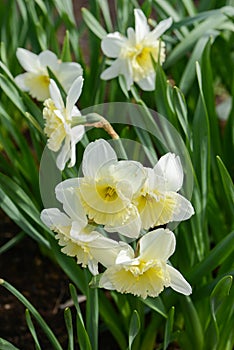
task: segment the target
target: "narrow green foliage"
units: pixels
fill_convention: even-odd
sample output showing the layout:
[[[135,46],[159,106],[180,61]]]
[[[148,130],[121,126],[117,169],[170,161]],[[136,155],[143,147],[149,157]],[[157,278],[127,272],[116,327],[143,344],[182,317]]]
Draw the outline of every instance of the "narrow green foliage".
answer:
[[[81,350],[90,350],[92,349],[89,337],[84,325],[83,316],[82,316],[78,300],[78,296],[75,287],[72,285],[70,285],[70,290],[71,296],[75,306],[77,313],[76,321],[77,333],[78,343],[80,347]]]
[[[39,325],[40,326],[50,342],[54,350],[62,350],[62,348],[54,334],[50,328],[45,322],[44,320],[32,304],[16,289],[9,283],[3,280],[1,280],[0,285],[7,289],[7,290],[11,293],[25,306],[33,316]]]
[[[100,24],[97,20],[91,13],[91,12],[84,8],[82,8],[82,13],[84,21],[92,32],[99,38],[101,39],[105,37],[107,34],[107,33],[103,27]]]
[[[136,337],[140,330],[141,325],[140,322],[140,318],[138,312],[135,310],[134,310],[130,321],[129,332],[129,345],[128,349],[130,350],[132,349],[132,345]]]
[[[64,315],[65,323],[67,331],[68,337],[68,350],[73,350],[74,348],[74,340],[73,329],[72,316],[71,312],[69,308],[66,308],[64,311]]]
[[[37,350],[41,350],[41,349],[38,339],[35,329],[35,328],[31,319],[30,313],[28,309],[26,309],[25,312],[26,319],[27,325],[32,336],[35,343],[35,349]]]

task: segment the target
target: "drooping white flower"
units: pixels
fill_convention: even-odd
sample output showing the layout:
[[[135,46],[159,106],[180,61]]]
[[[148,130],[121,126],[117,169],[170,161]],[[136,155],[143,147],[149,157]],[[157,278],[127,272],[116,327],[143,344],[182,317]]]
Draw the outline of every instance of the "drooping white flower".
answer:
[[[136,256],[131,246],[124,246],[123,249],[118,253],[114,266],[110,260],[110,264],[106,264],[107,268],[100,278],[99,287],[105,288],[111,290],[115,290],[121,293],[130,293],[145,298],[148,296],[152,297],[156,297],[162,292],[165,287],[170,287],[180,293],[187,295],[191,294],[192,290],[190,285],[184,278],[179,271],[167,263],[168,258],[175,252],[175,237],[173,233],[167,229],[158,229],[145,234],[139,241],[139,252]]]
[[[108,80],[114,78],[120,75],[124,75],[126,82],[127,88],[129,91],[131,86],[135,81],[142,90],[151,91],[155,89],[155,72],[152,59],[161,65],[165,60],[165,43],[159,40],[160,36],[171,26],[172,22],[171,18],[161,21],[151,32],[147,23],[147,19],[141,9],[134,9],[135,23],[135,31],[132,27],[127,29],[127,38],[118,32],[115,32],[107,35],[102,41],[101,46],[104,53],[107,57],[115,59],[109,68],[106,69],[101,75],[101,79]]]
[[[147,179],[143,186],[136,196],[134,197],[133,202],[137,207],[141,218],[143,228],[148,229],[174,221],[181,221],[189,219],[194,214],[194,210],[190,202],[184,197],[176,192],[181,189],[183,182],[183,170],[179,157],[171,153],[167,153],[166,155],[162,156],[153,169],[145,168],[148,175]]]
[[[15,77],[15,80],[17,84],[23,91],[27,91],[33,97],[40,101],[44,101],[46,99],[50,97],[49,90],[50,79],[47,67],[51,70],[67,93],[76,78],[82,75],[83,71],[79,63],[71,62],[61,62],[54,53],[48,50],[43,51],[38,55],[33,53],[28,50],[22,48],[18,48],[16,52],[17,57],[19,62],[26,72]]]
[[[71,186],[78,189],[76,194],[80,196],[82,205],[90,220],[92,220],[97,224],[105,225],[106,231],[114,231],[130,237],[138,237],[141,227],[141,220],[136,206],[132,204],[132,198],[142,185],[145,179],[145,171],[140,163],[132,161],[118,161],[115,151],[103,138],[89,144],[86,148],[83,157],[82,169],[84,177],[77,178],[77,184],[75,181],[67,180],[60,184],[60,188]]]
[[[98,261],[96,257],[103,256],[104,261],[111,261],[114,263],[115,256],[119,250],[119,246],[117,242],[106,237],[97,232],[94,231],[94,227],[88,224],[87,218],[77,195],[71,190],[71,189],[67,188],[60,192],[57,197],[63,204],[63,212],[56,208],[44,209],[41,214],[41,220],[52,230],[57,233],[56,237],[62,247],[62,252],[69,256],[76,257],[77,263],[82,265],[82,267],[88,266],[89,269],[95,276],[98,272]]]
[[[49,88],[51,97],[44,102],[43,116],[45,120],[45,127],[44,131],[48,138],[48,148],[55,152],[61,150],[57,158],[56,164],[59,169],[63,170],[67,161],[70,159],[69,167],[74,166],[76,159],[76,145],[82,138],[85,132],[84,125],[79,125],[72,128],[72,121],[73,117],[81,116],[78,109],[75,105],[81,93],[83,84],[83,77],[78,77],[73,83],[68,92],[66,100],[66,106],[65,106],[60,92],[55,82],[51,79]]]

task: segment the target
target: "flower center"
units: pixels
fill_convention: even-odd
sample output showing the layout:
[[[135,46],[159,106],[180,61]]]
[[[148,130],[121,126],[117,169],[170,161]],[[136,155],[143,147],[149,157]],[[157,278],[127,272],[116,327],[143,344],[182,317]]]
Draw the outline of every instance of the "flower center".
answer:
[[[113,187],[109,186],[98,186],[97,190],[101,197],[106,201],[111,202],[117,199],[118,195],[116,191]]]

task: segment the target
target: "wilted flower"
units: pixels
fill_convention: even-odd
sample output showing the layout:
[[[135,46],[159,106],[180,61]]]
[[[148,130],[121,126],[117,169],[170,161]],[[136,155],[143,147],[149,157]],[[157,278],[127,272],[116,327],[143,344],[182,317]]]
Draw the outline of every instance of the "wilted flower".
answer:
[[[140,9],[134,9],[135,23],[135,31],[132,27],[127,29],[127,38],[118,32],[116,32],[109,34],[102,40],[101,46],[105,55],[111,58],[117,58],[101,75],[101,79],[108,80],[121,75],[125,77],[127,88],[129,90],[132,84],[135,82],[139,85],[141,89],[151,91],[155,89],[155,70],[152,61],[152,59],[159,64],[162,64],[165,60],[165,43],[158,38],[171,26],[172,22],[171,18],[161,21],[151,32],[144,14]]]
[[[73,83],[68,93],[66,100],[66,106],[65,106],[60,92],[55,82],[51,79],[49,88],[50,90],[51,99],[47,99],[44,103],[43,116],[46,122],[44,131],[48,138],[48,148],[55,152],[61,150],[57,158],[57,166],[60,170],[64,169],[66,162],[70,159],[69,167],[74,166],[76,159],[76,144],[80,141],[83,136],[85,131],[83,125],[80,125],[72,127],[72,121],[73,117],[81,116],[78,109],[75,105],[81,93],[83,84],[83,77],[78,77]]]
[[[50,97],[49,90],[50,79],[47,67],[51,70],[67,93],[76,78],[82,75],[83,71],[79,63],[71,62],[61,62],[53,52],[46,50],[37,55],[33,53],[28,50],[22,48],[18,48],[16,54],[17,57],[21,65],[26,71],[26,72],[15,77],[16,83],[22,90],[30,93],[30,95],[40,101],[44,101],[46,99]]]
[[[187,295],[191,294],[192,290],[191,287],[178,270],[177,270],[167,263],[168,258],[175,252],[175,237],[173,233],[167,229],[158,229],[143,236],[139,241],[139,253],[134,251],[131,246],[127,245],[119,252],[116,258],[115,264],[113,266],[112,260],[108,266],[105,262],[107,268],[100,278],[99,286],[111,290],[116,290],[122,293],[130,293],[145,298],[148,296],[152,297],[156,297],[163,291],[164,287],[170,287],[180,293]]]
[[[103,259],[114,263],[114,257],[119,250],[119,246],[117,242],[105,237],[99,233],[94,231],[95,227],[88,225],[88,221],[78,197],[75,193],[68,188],[61,190],[61,188],[57,190],[57,197],[63,204],[64,213],[56,208],[44,209],[41,214],[42,221],[52,230],[57,233],[56,237],[62,247],[63,245],[62,252],[69,256],[76,257],[78,264],[82,264],[83,267],[88,266],[89,269],[95,276],[98,272],[98,260],[94,257],[99,256],[104,256]]]
[[[166,155],[162,156],[153,169],[145,168],[148,175],[147,179],[143,186],[133,200],[133,203],[137,206],[141,219],[143,228],[148,229],[174,221],[180,221],[189,219],[194,214],[194,210],[190,202],[186,198],[176,192],[181,189],[183,181],[183,170],[179,157],[171,153],[167,153]]]

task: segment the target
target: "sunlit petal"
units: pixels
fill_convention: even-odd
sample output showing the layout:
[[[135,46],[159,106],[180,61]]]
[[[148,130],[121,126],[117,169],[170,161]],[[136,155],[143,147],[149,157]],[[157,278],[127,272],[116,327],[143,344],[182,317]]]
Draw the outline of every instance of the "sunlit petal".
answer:
[[[149,33],[149,27],[147,23],[147,19],[144,14],[142,10],[138,9],[134,9],[135,25],[136,40],[136,44],[137,44],[143,40],[145,36]]]
[[[153,231],[152,231],[145,235],[140,239],[140,255],[143,260],[144,260],[144,256],[148,260],[157,258],[158,259],[162,260],[167,261],[170,256],[174,253],[175,249],[175,237],[173,233],[167,229],[166,230],[162,229],[158,229]]]
[[[40,67],[38,56],[30,51],[23,48],[17,48],[16,55],[18,60],[21,65],[26,71],[31,72],[37,71]]]
[[[101,47],[103,51],[104,54],[111,58],[115,58],[119,56],[122,46],[126,44],[126,38],[118,32],[113,33],[109,34],[102,40],[101,45]]]
[[[157,163],[154,168],[155,174],[159,174],[164,176],[165,182],[165,186],[163,190],[172,191],[178,192],[177,191],[182,187],[183,181],[183,170],[179,156],[174,155],[176,154],[170,153],[168,153],[161,157]]]
[[[66,107],[67,113],[70,117],[73,108],[75,104],[80,96],[82,89],[83,85],[83,81],[84,81],[83,77],[79,76],[73,83],[70,89],[69,89],[66,101]]]
[[[82,165],[83,173],[85,176],[95,178],[97,175],[98,170],[109,162],[118,160],[116,155],[115,152],[108,142],[102,139],[90,143],[86,148],[83,157],[83,161]]]
[[[180,272],[171,266],[169,265],[167,265],[167,270],[169,273],[171,282],[170,283],[171,288],[172,288],[176,291],[185,295],[189,295],[192,293],[192,289],[190,285],[185,279]]]

